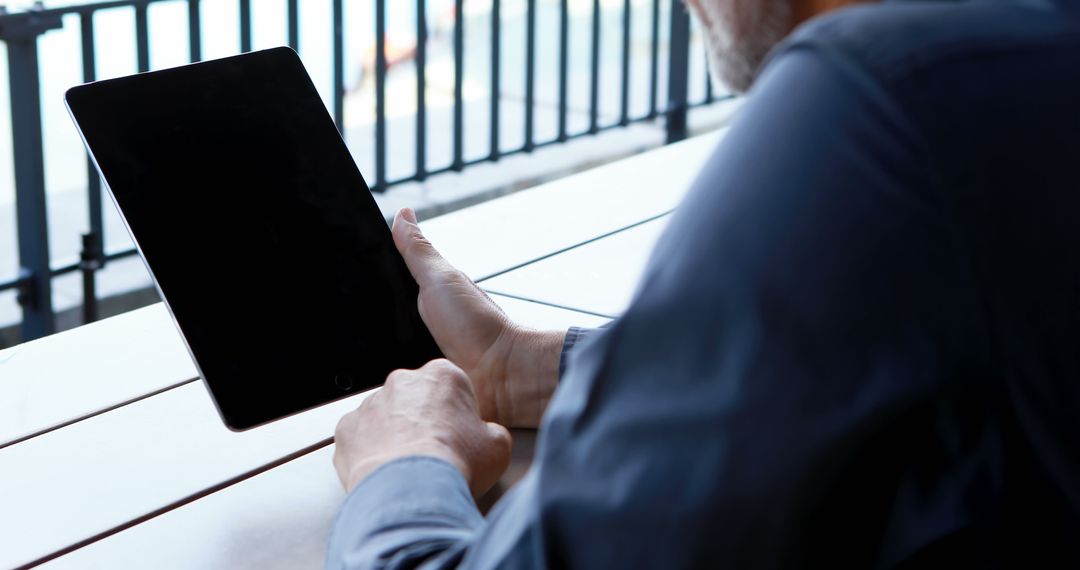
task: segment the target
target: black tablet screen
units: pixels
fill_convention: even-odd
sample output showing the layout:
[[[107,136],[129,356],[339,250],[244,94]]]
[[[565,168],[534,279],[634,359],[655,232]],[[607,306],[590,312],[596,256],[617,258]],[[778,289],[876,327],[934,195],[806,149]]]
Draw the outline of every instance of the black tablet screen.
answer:
[[[226,423],[235,430],[248,428],[382,383],[391,369],[419,366],[440,354],[417,312],[417,288],[395,248],[381,214],[297,55],[287,48],[276,49],[82,86],[69,90],[66,102],[185,338]]]

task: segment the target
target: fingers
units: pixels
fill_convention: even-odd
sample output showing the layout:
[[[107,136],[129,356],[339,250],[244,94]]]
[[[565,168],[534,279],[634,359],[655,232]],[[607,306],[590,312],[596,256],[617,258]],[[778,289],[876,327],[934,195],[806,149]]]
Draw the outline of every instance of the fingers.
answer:
[[[495,448],[500,451],[500,455],[507,455],[512,446],[512,437],[508,429],[502,425],[494,422],[485,422],[488,434]]]
[[[468,380],[468,376],[463,369],[448,359],[444,358],[438,358],[430,361],[423,366],[420,370],[433,374],[437,378],[460,382],[466,385],[471,385]]]
[[[436,359],[415,370],[398,369],[388,374],[383,388],[366,399],[358,408],[341,419],[335,431],[334,466],[347,492],[376,467],[398,457],[413,455],[428,455],[448,461],[464,474],[474,494],[479,494],[495,483],[509,465],[512,441],[510,432],[501,425],[484,421],[479,414],[471,381],[463,370],[446,359]]]
[[[382,389],[367,399],[371,400],[377,396],[393,397],[388,394],[397,394],[401,391],[414,394],[423,394],[423,398],[437,400],[446,405],[456,406],[460,410],[466,410],[479,416],[478,404],[471,379],[459,366],[444,358],[433,359],[416,370],[402,369],[393,370],[387,377]]]
[[[484,428],[486,439],[478,455],[477,460],[473,467],[471,486],[474,496],[479,496],[486,492],[496,483],[509,467],[511,460],[512,439],[509,431],[501,425],[490,422],[485,422]]]
[[[449,265],[421,232],[414,213],[411,208],[402,208],[395,216],[392,228],[392,234],[395,245],[402,256],[410,272],[421,288],[431,285],[436,281],[439,275],[449,269]]]

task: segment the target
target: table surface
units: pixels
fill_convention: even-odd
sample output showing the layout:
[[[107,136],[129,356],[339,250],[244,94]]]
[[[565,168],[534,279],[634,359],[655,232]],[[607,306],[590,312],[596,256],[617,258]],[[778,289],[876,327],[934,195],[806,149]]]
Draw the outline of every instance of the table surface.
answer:
[[[363,393],[250,431],[235,434],[224,427],[166,310],[159,304],[0,351],[0,569],[46,562],[46,567],[171,568],[321,568],[330,525],[344,497],[331,465],[333,428],[340,417],[368,395]],[[476,280],[515,321],[540,329],[601,325],[626,310],[651,249],[673,211],[722,135],[714,132],[421,223],[426,234],[448,259]],[[508,487],[525,472],[531,458],[533,433],[515,431],[514,461],[500,487]]]

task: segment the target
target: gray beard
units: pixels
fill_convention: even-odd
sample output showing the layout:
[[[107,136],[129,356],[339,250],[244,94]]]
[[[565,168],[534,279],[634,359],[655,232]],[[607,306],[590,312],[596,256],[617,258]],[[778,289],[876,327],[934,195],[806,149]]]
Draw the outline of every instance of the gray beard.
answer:
[[[789,32],[792,22],[792,15],[789,0],[700,0],[712,25],[704,31],[709,47],[707,51],[711,75],[729,88],[739,93],[748,91],[756,78],[767,55]]]

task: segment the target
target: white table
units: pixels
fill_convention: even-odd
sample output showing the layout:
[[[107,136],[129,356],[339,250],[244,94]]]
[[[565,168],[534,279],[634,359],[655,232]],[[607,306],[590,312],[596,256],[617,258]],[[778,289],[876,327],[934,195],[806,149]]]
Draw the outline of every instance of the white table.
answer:
[[[629,304],[639,276],[644,270],[653,246],[666,226],[670,215],[666,215],[631,227],[607,237],[586,243],[558,255],[540,260],[523,267],[480,282],[484,290],[514,298],[567,308],[609,318],[613,318],[624,311]]]
[[[301,568],[321,566],[326,537],[343,495],[330,464],[332,430],[340,416],[360,403],[364,393],[248,432],[232,433],[222,425],[164,308],[156,305],[0,352],[0,569],[44,561],[51,567],[164,568]],[[713,133],[422,223],[425,233],[448,258],[478,281],[513,319],[538,329],[599,326],[625,309],[653,243],[720,136]],[[532,449],[528,437],[522,437],[507,484],[526,470]]]

